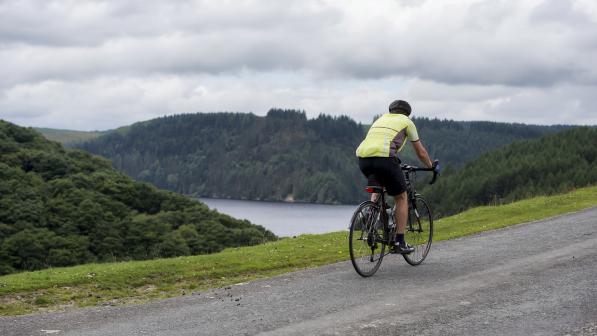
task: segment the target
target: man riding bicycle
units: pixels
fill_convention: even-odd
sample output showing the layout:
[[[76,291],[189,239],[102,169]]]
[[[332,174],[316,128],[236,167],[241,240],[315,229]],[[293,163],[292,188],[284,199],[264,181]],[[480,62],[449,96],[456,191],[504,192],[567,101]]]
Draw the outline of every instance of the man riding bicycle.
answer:
[[[389,105],[389,113],[383,115],[373,123],[366,136],[356,150],[356,154],[359,159],[359,166],[362,172],[368,179],[368,184],[374,186],[384,186],[388,194],[394,197],[395,203],[395,217],[396,229],[393,249],[394,253],[407,254],[413,252],[414,248],[406,243],[404,237],[408,213],[408,203],[406,189],[406,181],[401,169],[398,154],[402,149],[407,139],[411,141],[417,156],[427,167],[432,168],[432,162],[426,150],[420,140],[414,123],[409,118],[412,109],[407,102],[402,100],[396,100]],[[371,201],[376,201],[379,195],[374,193],[371,197]],[[434,168],[439,174],[439,165]]]

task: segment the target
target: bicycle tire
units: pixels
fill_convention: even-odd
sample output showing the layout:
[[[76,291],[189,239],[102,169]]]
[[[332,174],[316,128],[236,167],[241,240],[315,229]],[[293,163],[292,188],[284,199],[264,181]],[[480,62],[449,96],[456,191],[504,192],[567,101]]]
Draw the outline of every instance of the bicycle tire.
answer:
[[[433,234],[433,218],[431,210],[426,201],[423,197],[417,195],[415,198],[415,206],[409,206],[409,215],[405,235],[405,239],[408,244],[414,247],[415,251],[409,254],[404,254],[403,256],[406,262],[411,265],[414,266],[421,264],[427,256],[431,247]]]
[[[380,214],[379,207],[375,202],[367,201],[360,204],[352,216],[349,235],[349,251],[352,264],[356,272],[363,277],[368,277],[373,275],[379,268],[384,257],[387,241],[387,223],[383,223],[383,219],[380,219]]]

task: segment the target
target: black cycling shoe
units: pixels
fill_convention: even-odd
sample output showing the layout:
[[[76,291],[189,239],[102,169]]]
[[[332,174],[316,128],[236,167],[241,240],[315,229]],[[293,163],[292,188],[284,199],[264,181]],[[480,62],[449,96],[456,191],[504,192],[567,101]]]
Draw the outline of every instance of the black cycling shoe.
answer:
[[[409,254],[415,251],[414,247],[412,247],[405,243],[401,244],[397,243],[392,247],[392,253],[401,254]]]

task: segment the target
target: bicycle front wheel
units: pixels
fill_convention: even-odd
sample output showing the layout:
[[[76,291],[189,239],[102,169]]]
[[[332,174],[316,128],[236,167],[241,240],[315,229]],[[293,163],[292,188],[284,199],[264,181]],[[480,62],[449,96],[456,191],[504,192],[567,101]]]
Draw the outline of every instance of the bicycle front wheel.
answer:
[[[415,251],[409,254],[404,254],[403,256],[407,263],[414,266],[419,265],[426,257],[430,249],[432,243],[433,229],[433,220],[431,211],[426,201],[421,196],[416,196],[415,203],[409,206],[409,213],[407,225],[405,233],[405,239],[408,244],[414,247]]]
[[[384,226],[380,214],[379,207],[374,202],[366,201],[361,204],[354,213],[351,221],[349,237],[349,250],[352,263],[357,273],[364,277],[372,276],[379,268],[384,256],[387,240],[384,239],[385,233]]]

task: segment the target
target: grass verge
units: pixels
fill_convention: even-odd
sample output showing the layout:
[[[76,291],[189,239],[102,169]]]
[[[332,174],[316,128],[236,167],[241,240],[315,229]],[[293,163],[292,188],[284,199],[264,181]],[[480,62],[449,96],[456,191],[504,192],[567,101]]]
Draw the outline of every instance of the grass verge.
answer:
[[[347,231],[318,235],[304,235],[294,238],[285,238],[278,241],[257,246],[227,249],[216,254],[165,259],[84,265],[19,273],[0,277],[0,315],[18,315],[36,312],[62,310],[72,307],[141,303],[150,300],[190,294],[228,285],[271,276],[305,268],[318,266],[348,259]],[[435,222],[434,242],[550,217],[591,207],[597,205],[597,186],[575,190],[566,194],[547,197],[539,197],[506,205],[481,207],[472,209],[457,215],[441,219]]]

